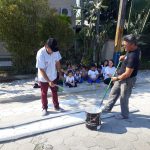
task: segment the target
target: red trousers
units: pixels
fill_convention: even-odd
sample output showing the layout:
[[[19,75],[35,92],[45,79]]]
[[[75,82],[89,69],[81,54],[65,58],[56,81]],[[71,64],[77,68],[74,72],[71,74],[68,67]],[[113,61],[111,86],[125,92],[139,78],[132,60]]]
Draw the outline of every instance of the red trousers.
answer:
[[[47,96],[48,88],[49,86],[51,90],[52,94],[52,100],[55,108],[58,108],[59,106],[58,97],[57,90],[58,92],[58,87],[50,87],[49,85],[47,82],[40,82],[41,90],[41,97],[42,107],[43,109],[47,109],[48,107],[48,103]],[[55,80],[52,82],[56,84],[56,80]]]

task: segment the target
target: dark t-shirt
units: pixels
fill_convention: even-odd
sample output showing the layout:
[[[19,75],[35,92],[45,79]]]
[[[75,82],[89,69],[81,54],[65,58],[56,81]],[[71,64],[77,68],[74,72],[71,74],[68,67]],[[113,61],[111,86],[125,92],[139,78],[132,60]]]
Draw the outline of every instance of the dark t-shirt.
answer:
[[[137,74],[139,66],[140,60],[140,51],[141,50],[137,49],[136,50],[128,52],[127,53],[125,57],[125,60],[123,61],[121,66],[119,70],[118,71],[118,75],[120,75],[124,73],[126,69],[126,67],[133,69],[134,69],[130,77],[131,79],[131,77],[135,77]]]

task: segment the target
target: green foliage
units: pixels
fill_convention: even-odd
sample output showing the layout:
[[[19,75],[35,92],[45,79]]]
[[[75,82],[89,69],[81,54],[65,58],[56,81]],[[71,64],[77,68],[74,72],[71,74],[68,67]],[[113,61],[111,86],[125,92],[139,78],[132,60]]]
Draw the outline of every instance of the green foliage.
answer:
[[[11,52],[12,56],[14,70],[18,73],[30,73],[34,71],[35,69],[35,58],[36,52],[44,43],[50,36],[56,37],[60,42],[60,46],[63,50],[67,50],[72,45],[73,37],[73,32],[69,24],[69,19],[66,17],[57,15],[55,11],[56,10],[51,10],[48,5],[48,1],[46,0],[0,0],[0,35],[0,39],[5,42],[7,49]]]
[[[33,64],[35,64],[35,55],[34,51],[39,47],[40,40],[39,35],[40,22],[39,21],[39,15],[43,15],[44,11],[42,9],[46,8],[46,1],[44,0],[41,4],[40,0],[34,1],[36,0],[1,0],[0,15],[1,20],[0,23],[0,34],[2,39],[6,44],[7,49],[12,53],[13,65],[15,71],[21,73],[25,73],[32,72],[35,68]]]
[[[83,60],[85,60],[85,62],[88,62],[90,58],[91,59],[90,62],[95,61],[97,62],[101,60],[101,52],[104,42],[109,38],[114,39],[116,26],[115,19],[116,19],[117,7],[116,9],[117,1],[115,0],[110,0],[112,1],[106,0],[99,0],[95,1],[83,0],[83,5],[81,9],[82,14],[81,18],[81,22],[85,23],[84,24],[81,31],[80,32],[78,37],[80,38],[80,43],[82,43],[82,47],[80,47],[80,48],[84,55],[83,56]]]
[[[58,16],[55,14],[53,15],[49,15],[45,18],[43,20],[43,27],[40,33],[42,41],[42,46],[47,39],[47,38],[51,36],[51,37],[55,37],[58,41],[60,51],[62,55],[63,61],[63,62],[69,59],[73,59],[74,57],[74,53],[73,55],[74,49],[70,49],[72,48],[74,43],[73,44],[74,38],[74,33],[70,26],[70,22],[66,16]]]
[[[147,26],[147,21],[150,15],[150,1],[148,0],[131,0],[131,3],[129,7],[129,16],[126,24],[127,28],[127,32],[130,33],[132,33],[139,36]]]
[[[130,33],[135,34],[138,38],[138,45],[140,46],[142,53],[141,69],[149,69],[150,67],[148,59],[149,61],[150,59],[150,54],[149,50],[150,46],[150,1],[148,0],[131,0],[131,4],[129,6],[129,15],[127,23],[127,33],[130,34]]]
[[[89,66],[91,64],[92,60],[92,55],[88,54],[90,55],[85,55],[82,57],[81,64],[86,65],[84,66]]]
[[[63,15],[63,19],[62,20],[62,16],[58,16],[55,14],[53,15],[49,15],[45,18],[43,20],[43,27],[40,34],[41,35],[41,39],[43,39],[43,43],[49,36],[55,37],[59,42],[59,46],[63,52],[64,54],[73,44],[74,33],[73,31],[70,27],[70,25],[68,21],[67,20],[68,18],[64,16]]]

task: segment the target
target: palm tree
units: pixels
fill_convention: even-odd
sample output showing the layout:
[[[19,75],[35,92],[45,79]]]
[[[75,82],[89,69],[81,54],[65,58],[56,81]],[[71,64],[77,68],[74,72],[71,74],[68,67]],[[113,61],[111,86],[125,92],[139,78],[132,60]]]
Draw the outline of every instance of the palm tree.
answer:
[[[132,33],[138,35],[142,34],[142,33],[148,24],[147,23],[148,20],[150,15],[150,1],[148,0],[130,0],[129,14],[126,24],[127,28],[127,32],[130,33]]]

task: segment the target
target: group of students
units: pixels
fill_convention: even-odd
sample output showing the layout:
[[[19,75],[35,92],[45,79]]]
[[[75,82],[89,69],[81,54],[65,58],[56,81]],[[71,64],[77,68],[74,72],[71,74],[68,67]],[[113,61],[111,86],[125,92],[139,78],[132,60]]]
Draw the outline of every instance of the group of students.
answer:
[[[73,87],[77,87],[77,83],[82,83],[85,79],[86,81],[87,75],[87,70],[85,66],[79,67],[78,67],[74,65],[72,66],[70,63],[69,65],[68,63],[67,68],[66,70],[62,69],[64,80],[65,85],[69,87],[69,88]]]
[[[114,65],[114,61],[112,60],[105,60],[102,66],[102,75],[103,73],[104,82],[105,84],[109,84],[111,80],[111,77],[113,77],[115,73],[116,69],[116,67]]]
[[[83,83],[83,81],[86,81],[91,84],[94,83],[100,83],[100,81],[102,81],[106,84],[108,85],[110,83],[111,79],[112,76],[114,75],[116,68],[114,65],[114,61],[112,60],[106,60],[98,67],[95,63],[91,64],[90,68],[88,70],[88,67],[84,66],[77,66],[69,64],[68,63],[67,68],[66,70],[62,69],[62,71],[64,79],[63,79],[66,86],[70,87],[68,88],[77,87],[78,82],[79,83]],[[38,83],[37,76],[35,79],[35,83],[34,88],[36,88],[40,87]]]
[[[105,60],[103,64],[98,67],[95,63],[91,64],[90,68],[88,70],[88,67],[84,66],[78,66],[78,67],[74,65],[72,67],[70,64],[68,65],[66,70],[62,70],[63,74],[64,80],[65,85],[69,87],[69,88],[73,87],[77,87],[78,82],[79,83],[83,83],[81,82],[86,81],[91,84],[94,83],[100,83],[100,81],[104,81],[105,84],[109,84],[110,81],[112,76],[114,75],[116,69],[114,65],[114,61],[112,60]]]

